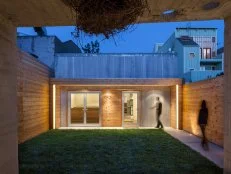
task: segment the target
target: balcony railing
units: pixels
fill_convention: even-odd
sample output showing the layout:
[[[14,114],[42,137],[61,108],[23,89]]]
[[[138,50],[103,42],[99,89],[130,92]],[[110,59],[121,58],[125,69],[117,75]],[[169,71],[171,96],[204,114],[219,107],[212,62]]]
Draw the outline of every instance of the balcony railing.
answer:
[[[56,54],[55,77],[58,78],[71,78],[69,79],[78,78],[179,78],[178,61],[176,55],[172,54]]]

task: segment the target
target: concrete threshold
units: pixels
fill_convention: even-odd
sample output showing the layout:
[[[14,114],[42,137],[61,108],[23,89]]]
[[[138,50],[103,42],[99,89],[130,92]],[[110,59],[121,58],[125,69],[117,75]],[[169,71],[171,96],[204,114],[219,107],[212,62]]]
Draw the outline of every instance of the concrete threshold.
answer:
[[[224,152],[223,148],[219,146],[212,143],[208,143],[209,149],[207,151],[202,148],[201,143],[201,139],[198,137],[194,135],[182,130],[178,130],[168,127],[169,128],[165,128],[164,131],[181,142],[189,147],[194,150],[198,152],[203,156],[214,163],[221,168],[225,167],[224,166]]]

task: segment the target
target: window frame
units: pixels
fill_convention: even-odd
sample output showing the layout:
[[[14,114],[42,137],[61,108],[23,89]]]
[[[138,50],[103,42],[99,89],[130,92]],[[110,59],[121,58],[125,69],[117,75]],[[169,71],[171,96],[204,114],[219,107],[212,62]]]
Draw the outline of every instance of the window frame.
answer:
[[[211,50],[211,48],[203,48],[202,55],[203,55],[203,59],[211,59],[211,53],[212,55]],[[205,52],[205,57],[204,54],[204,50]],[[208,51],[209,49],[209,53],[208,55]]]

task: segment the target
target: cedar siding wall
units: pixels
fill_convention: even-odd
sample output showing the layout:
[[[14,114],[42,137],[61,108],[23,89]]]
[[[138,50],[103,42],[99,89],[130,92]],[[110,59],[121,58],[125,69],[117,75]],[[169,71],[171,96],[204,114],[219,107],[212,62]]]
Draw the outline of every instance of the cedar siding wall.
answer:
[[[208,119],[208,125],[206,129],[206,132],[208,140],[223,147],[224,127],[224,106],[223,108],[224,100],[224,77],[222,76],[216,78],[198,82],[188,84],[184,85],[183,90],[183,129],[188,132],[190,132],[196,135],[201,136],[201,132],[199,127],[197,123],[198,115],[200,108],[202,100],[206,100],[207,105],[209,114]]]
[[[102,126],[107,127],[121,127],[122,125],[122,91],[110,90],[103,90],[102,93],[101,97],[102,107]]]
[[[18,69],[17,80],[18,114],[19,121],[18,130],[19,144],[42,133],[49,129],[49,83],[50,69],[45,65],[41,63],[35,58],[26,53],[22,52],[23,51],[18,51]]]

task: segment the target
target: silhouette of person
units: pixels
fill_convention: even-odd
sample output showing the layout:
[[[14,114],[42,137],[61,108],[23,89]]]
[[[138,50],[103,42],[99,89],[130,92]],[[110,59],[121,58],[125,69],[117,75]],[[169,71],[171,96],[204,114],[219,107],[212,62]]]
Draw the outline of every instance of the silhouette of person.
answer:
[[[156,120],[157,124],[156,128],[163,128],[163,125],[161,121],[160,122],[160,118],[162,111],[162,104],[159,99],[159,97],[156,97],[156,103],[154,108],[156,109]]]
[[[208,116],[208,110],[206,106],[206,102],[207,101],[203,100],[201,106],[201,110],[200,108],[198,119],[198,123],[201,129],[202,135],[203,136],[202,139],[201,143],[202,147],[206,147],[205,146],[207,147],[207,141],[205,133],[205,129],[207,124]]]

